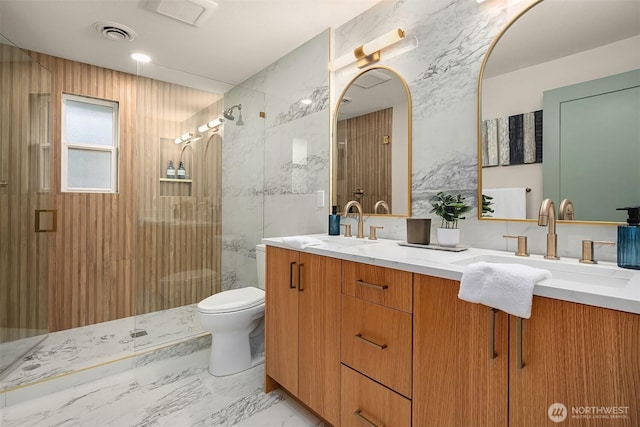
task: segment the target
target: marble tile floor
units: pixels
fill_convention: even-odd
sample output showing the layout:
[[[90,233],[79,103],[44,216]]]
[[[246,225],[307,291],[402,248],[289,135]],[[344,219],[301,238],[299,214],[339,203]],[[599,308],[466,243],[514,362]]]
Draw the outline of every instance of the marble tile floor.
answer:
[[[0,377],[0,392],[35,383],[43,380],[65,375],[69,373],[108,363],[173,343],[183,341],[191,337],[205,334],[197,320],[197,308],[195,304],[101,323],[48,334],[45,339],[40,342]],[[0,344],[0,357],[4,359],[9,357],[12,348],[17,347],[15,342]],[[141,336],[133,337],[130,333],[144,331]]]
[[[212,377],[207,370],[209,349],[202,349],[186,355],[176,356],[103,378],[75,387],[5,408],[0,411],[0,427],[51,427],[55,426],[94,427],[169,427],[239,426],[246,427],[278,426],[291,427],[318,426],[325,425],[287,395],[278,390],[268,394],[263,394],[264,365],[259,365],[241,373],[225,377]]]

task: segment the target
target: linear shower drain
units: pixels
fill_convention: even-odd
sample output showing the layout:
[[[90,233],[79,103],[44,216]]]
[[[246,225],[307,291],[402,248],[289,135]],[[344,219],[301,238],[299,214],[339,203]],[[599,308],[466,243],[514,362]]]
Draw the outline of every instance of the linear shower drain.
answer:
[[[141,337],[147,335],[147,333],[145,330],[139,329],[135,329],[132,331],[130,331],[130,334],[131,338],[136,338]]]

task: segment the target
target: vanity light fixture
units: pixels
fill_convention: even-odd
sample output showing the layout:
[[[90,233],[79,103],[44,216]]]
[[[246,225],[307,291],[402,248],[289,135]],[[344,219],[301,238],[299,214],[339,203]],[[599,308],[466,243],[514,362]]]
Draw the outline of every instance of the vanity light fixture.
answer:
[[[212,129],[217,130],[216,128],[220,127],[224,122],[224,118],[220,117],[217,118],[202,125],[198,127],[198,131],[202,133],[206,132]]]
[[[189,141],[194,136],[193,133],[184,133],[184,134],[174,140],[174,143],[177,144],[181,144],[181,143]]]
[[[352,53],[348,53],[337,59],[330,62],[329,67],[331,71],[337,70],[347,65],[356,60],[358,68],[362,68],[380,60],[380,51],[404,39],[407,33],[399,27],[377,38],[354,49]]]

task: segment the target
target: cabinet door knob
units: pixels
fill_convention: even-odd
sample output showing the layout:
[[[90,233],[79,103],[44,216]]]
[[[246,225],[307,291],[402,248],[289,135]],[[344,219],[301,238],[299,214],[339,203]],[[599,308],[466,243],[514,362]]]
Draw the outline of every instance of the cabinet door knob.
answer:
[[[362,342],[372,346],[375,347],[380,350],[384,350],[388,346],[385,344],[379,344],[372,341],[363,337],[361,333],[355,334],[355,338],[361,341]]]
[[[362,414],[360,409],[359,409],[354,412],[354,416],[356,416],[363,424],[368,426],[371,427],[377,427],[379,426],[368,419],[364,416]]]

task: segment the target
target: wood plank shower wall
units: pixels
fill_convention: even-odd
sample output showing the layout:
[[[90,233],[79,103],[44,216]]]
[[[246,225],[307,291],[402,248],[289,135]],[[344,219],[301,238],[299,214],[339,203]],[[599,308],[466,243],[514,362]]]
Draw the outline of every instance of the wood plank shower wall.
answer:
[[[194,132],[197,126],[223,110],[220,96],[34,52],[28,53],[52,73],[51,104],[52,138],[50,205],[58,212],[58,231],[49,235],[48,280],[48,330],[55,331],[101,322],[195,302],[219,289],[220,217],[220,139],[216,136],[210,141],[206,157],[196,152],[205,145],[194,146],[192,158],[194,174],[191,195],[168,197],[161,196],[159,179],[166,164],[161,164],[162,156],[179,157],[179,146],[161,145],[161,137],[173,138],[188,130]],[[119,183],[117,194],[60,192],[61,97],[62,92],[117,101],[120,109]],[[2,296],[3,308],[15,303],[19,306],[3,322],[23,325],[22,318],[47,311],[46,306],[36,309],[27,302],[40,291],[20,290],[18,296]],[[25,219],[15,223],[2,212],[2,231],[17,224],[27,233],[33,229],[33,215],[32,206],[11,214]],[[22,118],[14,119],[11,127],[24,130],[29,117],[21,108]],[[10,282],[21,283],[33,266],[24,265]],[[9,249],[20,252],[33,251],[33,242],[27,242],[25,247]],[[14,71],[11,84],[23,84],[16,80],[27,78]],[[17,154],[8,161],[19,161],[24,154]],[[29,323],[42,324],[38,314]],[[162,290],[161,283],[178,286]],[[3,95],[3,104],[9,102]]]
[[[34,233],[34,213],[36,209],[45,209],[49,207],[49,194],[40,190],[38,167],[40,145],[46,142],[48,136],[46,110],[36,118],[30,111],[40,96],[47,97],[51,89],[50,73],[26,56],[22,51],[7,44],[0,44],[0,131],[0,179],[3,183],[0,187],[0,282],[0,342],[10,341],[46,331],[48,322],[48,255],[49,233]]]
[[[339,121],[337,127],[338,146],[337,151],[337,162],[339,166],[337,180],[337,202],[341,209],[349,200],[359,200],[365,213],[373,213],[375,204],[380,200],[386,201],[391,208],[392,187],[391,182],[391,144],[383,144],[384,136],[392,137],[393,117],[393,107]],[[364,191],[362,198],[357,198],[353,192],[357,187]]]

